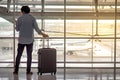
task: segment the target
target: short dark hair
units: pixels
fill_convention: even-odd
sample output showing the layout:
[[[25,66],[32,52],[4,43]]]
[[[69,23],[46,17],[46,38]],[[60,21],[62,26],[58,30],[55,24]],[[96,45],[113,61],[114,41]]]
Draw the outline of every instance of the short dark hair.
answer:
[[[26,13],[30,13],[30,8],[27,6],[22,6],[21,11],[22,12]]]

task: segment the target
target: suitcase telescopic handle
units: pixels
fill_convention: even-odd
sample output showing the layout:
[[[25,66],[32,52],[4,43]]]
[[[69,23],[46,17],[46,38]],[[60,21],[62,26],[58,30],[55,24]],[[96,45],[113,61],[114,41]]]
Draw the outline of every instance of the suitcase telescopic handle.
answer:
[[[43,45],[44,43],[43,48],[45,48],[45,44],[44,44],[46,39],[47,43],[47,48],[49,48],[49,37],[45,37],[47,38],[43,38]]]
[[[49,48],[49,37],[46,37],[47,41],[47,48]]]

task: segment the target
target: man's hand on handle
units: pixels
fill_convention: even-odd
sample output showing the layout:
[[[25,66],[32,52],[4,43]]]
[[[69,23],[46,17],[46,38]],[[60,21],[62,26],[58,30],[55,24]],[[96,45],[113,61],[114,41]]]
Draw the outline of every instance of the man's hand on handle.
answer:
[[[47,34],[43,33],[42,32],[42,36],[46,38],[47,37],[49,37]]]

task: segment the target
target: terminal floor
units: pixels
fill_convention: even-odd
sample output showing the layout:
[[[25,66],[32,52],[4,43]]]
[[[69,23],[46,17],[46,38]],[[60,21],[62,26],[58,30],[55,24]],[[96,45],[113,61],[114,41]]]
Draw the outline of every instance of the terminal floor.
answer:
[[[71,68],[67,69],[62,68],[58,68],[57,71],[56,75],[51,75],[51,73],[43,73],[42,75],[38,75],[37,72],[37,68],[32,68],[32,70],[33,74],[31,75],[27,75],[26,73],[26,69],[24,68],[20,68],[20,70],[18,74],[19,75],[14,75],[13,72],[13,68],[0,68],[0,80],[112,80],[117,79],[115,80],[120,80],[120,72],[119,74],[120,70],[118,70],[120,69],[116,70],[116,74],[113,73],[115,73],[114,70],[115,69],[79,69],[81,68],[75,69]]]

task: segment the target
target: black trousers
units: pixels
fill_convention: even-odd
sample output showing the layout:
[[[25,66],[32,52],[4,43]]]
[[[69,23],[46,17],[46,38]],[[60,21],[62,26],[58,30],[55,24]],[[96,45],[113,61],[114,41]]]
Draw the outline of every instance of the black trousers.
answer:
[[[27,56],[27,67],[26,71],[29,72],[31,71],[31,66],[32,58],[33,44],[33,43],[29,44],[18,44],[17,53],[15,65],[15,72],[18,72],[19,70],[19,66],[22,54],[25,46],[26,46]]]

